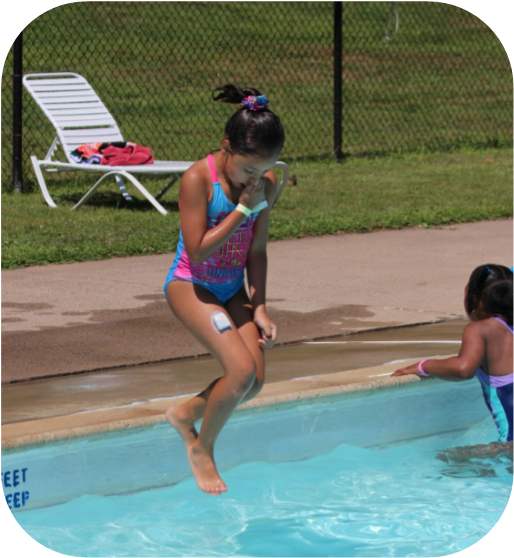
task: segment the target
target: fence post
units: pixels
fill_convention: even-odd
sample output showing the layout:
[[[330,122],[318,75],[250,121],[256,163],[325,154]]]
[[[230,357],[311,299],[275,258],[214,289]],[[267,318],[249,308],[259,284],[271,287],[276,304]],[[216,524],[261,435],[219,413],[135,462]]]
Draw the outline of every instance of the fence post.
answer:
[[[334,157],[336,161],[342,161],[342,19],[343,1],[336,1],[334,4]]]
[[[22,193],[22,32],[16,39],[13,46],[13,185],[15,193]]]

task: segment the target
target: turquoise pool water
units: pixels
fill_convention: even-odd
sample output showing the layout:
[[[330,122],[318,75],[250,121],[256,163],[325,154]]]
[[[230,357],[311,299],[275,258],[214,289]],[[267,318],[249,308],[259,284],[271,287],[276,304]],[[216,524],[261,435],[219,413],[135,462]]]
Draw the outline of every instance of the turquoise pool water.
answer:
[[[63,504],[15,513],[17,521],[36,540],[48,548],[73,556],[415,556],[444,556],[467,548],[485,536],[500,518],[507,504],[512,486],[512,462],[503,458],[473,460],[459,466],[446,464],[435,457],[438,451],[455,446],[479,443],[495,439],[496,433],[490,416],[483,418],[468,429],[379,446],[361,447],[344,443],[326,453],[296,462],[247,462],[222,473],[230,491],[219,498],[203,495],[190,477],[173,486],[115,496],[83,496]]]
[[[244,462],[220,467],[230,491],[218,498],[202,494],[190,476],[169,486],[116,495],[86,494],[58,505],[24,511],[12,510],[15,519],[31,537],[45,547],[69,556],[92,557],[136,556],[141,557],[208,556],[385,558],[446,556],[464,550],[484,538],[500,520],[508,504],[513,489],[512,463],[504,458],[475,459],[460,465],[449,465],[436,458],[437,452],[452,447],[493,441],[497,435],[492,419],[484,411],[475,385],[457,387],[434,383],[434,388],[412,388],[383,393],[347,401],[305,403],[295,407],[251,413],[233,418],[224,444]],[[170,428],[160,427],[124,437],[125,459],[136,461],[146,452],[155,463],[162,457],[139,441],[154,436],[167,454],[177,445]],[[260,423],[266,434],[275,425],[270,438],[279,440],[271,458],[260,450],[263,460],[238,455],[259,442],[248,430]],[[461,418],[469,411],[469,425],[450,432],[420,435],[419,431],[436,428],[443,407],[448,409],[442,424],[454,422],[450,408]],[[68,454],[68,470],[74,458],[81,462],[89,449],[106,441],[91,440],[62,443],[57,449]],[[104,474],[116,450],[113,438],[106,440],[107,453],[101,452]],[[28,475],[33,467],[29,454],[16,452],[11,457],[27,459]],[[65,466],[58,471],[54,486],[65,483]],[[280,448],[297,461],[277,460]],[[34,450],[40,461],[53,449]],[[379,439],[363,438],[373,428]],[[385,432],[398,433],[386,441]],[[312,456],[311,444],[318,448]],[[125,488],[136,490],[136,484]]]

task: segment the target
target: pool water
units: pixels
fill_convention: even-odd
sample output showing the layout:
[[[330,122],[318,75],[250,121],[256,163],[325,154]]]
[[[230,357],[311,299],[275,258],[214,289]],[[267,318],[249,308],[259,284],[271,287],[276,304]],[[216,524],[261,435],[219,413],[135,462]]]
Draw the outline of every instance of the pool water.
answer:
[[[436,458],[437,452],[451,447],[481,443],[497,438],[492,419],[488,416],[468,429],[383,446],[361,447],[344,443],[326,453],[296,462],[248,462],[222,472],[230,491],[218,498],[199,492],[191,476],[173,486],[115,496],[83,496],[63,504],[15,513],[16,520],[36,540],[48,548],[73,556],[416,556],[444,556],[467,548],[485,536],[499,519],[506,507],[512,489],[512,461],[504,457],[475,459],[459,465],[451,465]]]

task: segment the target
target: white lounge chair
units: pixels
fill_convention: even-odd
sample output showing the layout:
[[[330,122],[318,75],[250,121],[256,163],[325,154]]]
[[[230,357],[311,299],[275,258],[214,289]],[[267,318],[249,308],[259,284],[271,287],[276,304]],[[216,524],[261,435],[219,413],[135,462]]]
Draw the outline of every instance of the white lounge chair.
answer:
[[[23,77],[23,84],[55,128],[57,135],[44,159],[39,161],[34,155],[30,157],[40,187],[47,204],[53,208],[57,207],[49,194],[42,172],[81,171],[103,175],[71,210],[76,209],[84,203],[107,177],[114,176],[125,199],[132,200],[124,187],[123,177],[130,181],[150,202],[163,215],[168,214],[158,201],[179,178],[193,163],[189,161],[155,161],[149,165],[114,166],[76,163],[69,154],[82,144],[97,142],[124,142],[123,137],[114,119],[86,79],[75,73],[45,73],[43,74],[28,74]],[[154,198],[132,174],[173,175],[165,187]],[[278,188],[276,202],[288,177],[288,167],[284,162],[278,162],[276,166],[283,170],[283,176]],[[60,143],[68,162],[56,161],[52,159]]]
[[[157,201],[193,163],[188,161],[156,161],[148,165],[114,166],[77,163],[71,159],[70,153],[80,145],[95,142],[124,142],[123,137],[114,119],[86,79],[76,73],[48,73],[44,74],[26,74],[23,79],[23,84],[55,128],[57,135],[44,159],[39,161],[34,155],[31,159],[38,182],[44,197],[49,206],[57,208],[48,191],[42,171],[53,172],[77,170],[103,175],[72,209],[76,209],[86,201],[106,178],[114,176],[125,198],[132,200],[124,188],[123,177],[130,181],[150,202],[161,214],[166,215],[168,211]],[[155,198],[143,186],[132,174],[172,175],[172,178]],[[53,157],[60,143],[68,162],[54,161]]]

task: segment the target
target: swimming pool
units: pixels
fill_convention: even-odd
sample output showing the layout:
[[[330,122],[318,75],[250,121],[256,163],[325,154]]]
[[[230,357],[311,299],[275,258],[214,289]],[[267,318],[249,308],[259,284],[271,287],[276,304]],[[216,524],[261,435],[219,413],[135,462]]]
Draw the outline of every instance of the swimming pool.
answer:
[[[247,410],[235,414],[221,434],[217,449],[217,462],[230,491],[218,499],[199,492],[190,474],[180,438],[166,424],[2,452],[4,492],[14,494],[14,487],[5,487],[6,471],[11,485],[17,470],[18,508],[11,496],[11,506],[18,522],[33,538],[51,549],[71,555],[98,556],[442,556],[467,548],[485,535],[499,519],[511,494],[513,462],[483,460],[456,467],[436,459],[435,452],[458,445],[485,443],[496,437],[494,425],[484,405],[478,383],[453,384],[432,380],[425,382]]]

